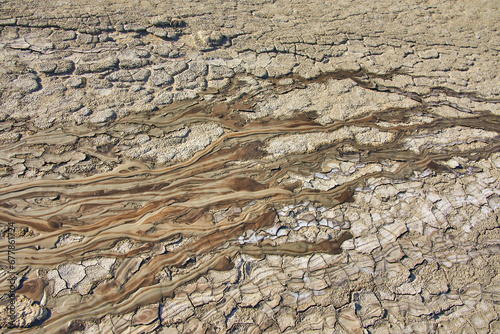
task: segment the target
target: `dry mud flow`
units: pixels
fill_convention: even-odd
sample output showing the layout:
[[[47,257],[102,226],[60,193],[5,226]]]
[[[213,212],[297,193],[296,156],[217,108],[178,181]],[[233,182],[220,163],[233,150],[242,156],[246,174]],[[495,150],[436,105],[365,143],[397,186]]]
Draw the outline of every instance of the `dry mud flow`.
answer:
[[[0,0],[0,325],[2,333],[484,333],[500,332],[500,134],[500,3],[496,1],[160,1],[50,1]],[[11,282],[16,290],[14,322],[9,316]],[[15,240],[14,261],[8,262],[9,240]]]

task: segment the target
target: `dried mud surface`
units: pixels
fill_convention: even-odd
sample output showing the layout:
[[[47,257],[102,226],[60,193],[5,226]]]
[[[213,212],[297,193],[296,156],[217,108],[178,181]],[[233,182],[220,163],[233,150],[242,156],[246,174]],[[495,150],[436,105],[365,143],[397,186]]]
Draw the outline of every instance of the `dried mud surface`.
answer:
[[[500,183],[499,3],[494,1],[385,1],[325,2],[289,1],[121,1],[89,2],[2,1],[0,12],[0,250],[0,329],[13,333],[486,333],[500,331]],[[16,275],[16,322],[8,323],[9,279]],[[9,269],[7,224],[15,225],[16,252],[14,273]]]

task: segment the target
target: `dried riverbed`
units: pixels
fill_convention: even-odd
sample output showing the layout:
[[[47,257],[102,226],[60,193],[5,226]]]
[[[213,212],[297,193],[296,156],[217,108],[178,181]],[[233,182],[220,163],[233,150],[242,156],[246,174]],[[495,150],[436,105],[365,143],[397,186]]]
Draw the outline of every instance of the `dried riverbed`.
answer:
[[[0,220],[2,227],[0,282],[0,326],[16,333],[363,333],[493,332],[499,330],[499,298],[500,123],[498,65],[498,9],[495,3],[448,4],[432,3],[346,3],[314,5],[288,2],[236,3],[225,2],[179,3],[155,2],[156,6],[118,1],[90,9],[75,1],[56,8],[44,3],[7,1],[0,22]],[[15,277],[15,321],[9,319],[10,278]],[[9,240],[15,240],[14,265],[8,259]]]

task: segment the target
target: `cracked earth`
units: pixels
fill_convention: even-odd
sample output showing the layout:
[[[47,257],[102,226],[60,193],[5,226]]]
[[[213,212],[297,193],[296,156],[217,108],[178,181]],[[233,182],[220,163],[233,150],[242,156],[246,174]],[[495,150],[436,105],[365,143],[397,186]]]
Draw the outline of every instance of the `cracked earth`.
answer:
[[[500,142],[499,3],[495,1],[355,1],[310,2],[304,1],[112,1],[102,2],[5,0],[0,7],[0,207],[0,329],[12,333],[487,333],[500,331]],[[15,226],[16,253],[13,273],[8,262],[8,223]],[[9,322],[9,285],[15,275],[15,322]]]

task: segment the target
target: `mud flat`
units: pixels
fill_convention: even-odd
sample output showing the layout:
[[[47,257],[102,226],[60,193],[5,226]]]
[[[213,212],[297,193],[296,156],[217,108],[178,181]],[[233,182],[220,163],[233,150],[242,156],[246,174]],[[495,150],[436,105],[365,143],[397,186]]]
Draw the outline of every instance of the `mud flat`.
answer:
[[[486,333],[500,331],[499,313],[500,289],[500,153],[499,6],[497,2],[378,1],[311,3],[304,1],[152,1],[108,1],[98,5],[80,2],[4,1],[0,11],[0,290],[0,327],[11,333],[261,333]]]

